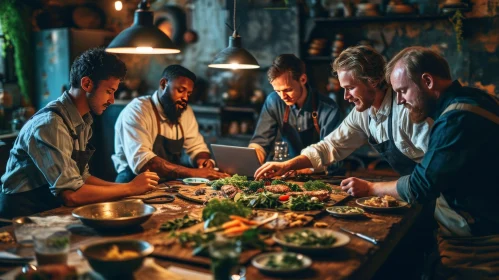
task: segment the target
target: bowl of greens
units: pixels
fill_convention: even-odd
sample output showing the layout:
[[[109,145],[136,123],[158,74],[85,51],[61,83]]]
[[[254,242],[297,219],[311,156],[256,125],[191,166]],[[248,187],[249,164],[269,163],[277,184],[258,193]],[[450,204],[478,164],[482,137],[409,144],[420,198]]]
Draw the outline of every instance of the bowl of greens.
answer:
[[[335,248],[344,246],[350,242],[350,237],[346,234],[329,229],[315,228],[294,228],[274,233],[273,240],[280,245],[292,251],[311,252],[311,253],[325,251]]]
[[[310,267],[313,261],[308,257],[304,255],[290,252],[272,252],[259,255],[252,259],[252,264],[262,272],[270,274],[287,274],[296,273],[304,270]]]

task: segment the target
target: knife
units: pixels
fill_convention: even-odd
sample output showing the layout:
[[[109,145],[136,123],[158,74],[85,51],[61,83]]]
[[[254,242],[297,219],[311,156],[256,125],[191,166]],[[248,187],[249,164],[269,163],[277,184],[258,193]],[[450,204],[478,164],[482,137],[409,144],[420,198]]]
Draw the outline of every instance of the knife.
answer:
[[[368,236],[360,233],[354,232],[350,230],[346,229],[342,227],[340,227],[340,229],[351,234],[356,236],[360,238],[370,242],[376,245],[378,244],[379,240],[375,238],[371,237]]]

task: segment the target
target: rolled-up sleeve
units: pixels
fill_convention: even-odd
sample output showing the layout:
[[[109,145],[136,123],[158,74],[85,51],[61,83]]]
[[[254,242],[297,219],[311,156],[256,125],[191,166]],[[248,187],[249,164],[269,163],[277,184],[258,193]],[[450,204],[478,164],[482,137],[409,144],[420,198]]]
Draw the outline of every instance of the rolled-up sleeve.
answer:
[[[187,109],[182,115],[182,120],[181,118],[182,125],[184,132],[184,144],[183,146],[186,152],[189,156],[192,162],[195,158],[199,153],[205,152],[208,153],[210,152],[205,142],[203,137],[199,131],[199,127],[194,114],[191,107],[187,107]]]
[[[333,132],[326,136],[323,140],[316,144],[314,144],[302,150],[301,154],[307,157],[311,162],[314,169],[319,169],[344,159],[354,151],[366,143],[368,137],[365,131],[361,127],[362,118],[360,113],[353,110]]]
[[[266,155],[269,153],[273,143],[274,143],[278,130],[278,120],[275,115],[275,104],[272,104],[277,101],[273,95],[275,94],[278,99],[277,93],[272,93],[266,100],[262,108],[256,128],[253,136],[250,142],[250,147],[260,147],[264,149]],[[251,145],[251,144],[255,144],[259,146]]]
[[[143,166],[156,155],[152,152],[153,144],[152,135],[157,135],[157,129],[153,128],[150,120],[146,119],[141,111],[141,108],[137,102],[133,101],[135,103],[132,103],[124,109],[121,116],[122,120],[121,135],[123,143],[123,150],[128,164],[130,168],[135,174],[139,174]]]
[[[77,191],[84,183],[84,179],[80,174],[77,164],[71,157],[73,150],[73,140],[61,118],[53,116],[47,116],[46,121],[42,122],[34,130],[28,146],[28,153],[35,164],[47,181],[50,186],[51,193],[57,196],[62,190],[70,190]]]

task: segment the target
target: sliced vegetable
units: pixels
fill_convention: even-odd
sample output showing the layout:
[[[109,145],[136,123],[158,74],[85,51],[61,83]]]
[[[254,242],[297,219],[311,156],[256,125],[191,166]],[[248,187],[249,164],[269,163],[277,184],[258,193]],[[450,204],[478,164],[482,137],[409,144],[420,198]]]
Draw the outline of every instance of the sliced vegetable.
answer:
[[[289,195],[281,195],[279,198],[280,201],[288,201],[290,197]]]

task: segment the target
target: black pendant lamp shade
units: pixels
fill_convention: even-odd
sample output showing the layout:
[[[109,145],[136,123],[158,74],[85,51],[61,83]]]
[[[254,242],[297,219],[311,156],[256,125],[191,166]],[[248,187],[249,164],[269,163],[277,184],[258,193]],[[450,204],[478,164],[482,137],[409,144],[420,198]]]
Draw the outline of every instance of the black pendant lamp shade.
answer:
[[[237,34],[236,19],[236,6],[237,0],[234,0],[233,21],[233,25],[232,29],[234,30],[232,36],[229,37],[229,46],[218,53],[215,57],[212,63],[207,66],[213,68],[226,69],[255,69],[260,67],[256,59],[246,50],[242,46],[242,41],[241,37]]]
[[[218,53],[215,57],[212,63],[207,66],[212,68],[229,69],[255,69],[260,67],[256,59],[246,50],[242,46],[242,40],[240,36],[236,32],[231,36],[229,38],[229,46]]]
[[[112,41],[106,49],[107,52],[118,53],[141,54],[170,54],[179,53],[180,51],[166,34],[157,28],[153,23],[154,14],[149,9],[149,5],[147,1],[142,1],[135,12],[133,25],[119,33]]]

